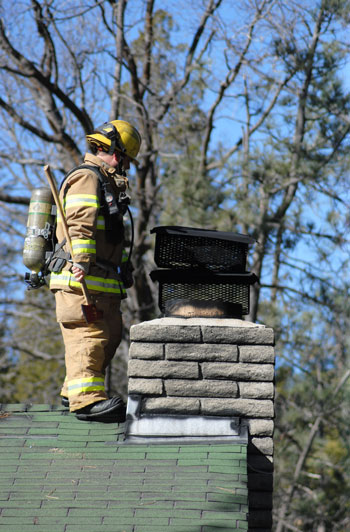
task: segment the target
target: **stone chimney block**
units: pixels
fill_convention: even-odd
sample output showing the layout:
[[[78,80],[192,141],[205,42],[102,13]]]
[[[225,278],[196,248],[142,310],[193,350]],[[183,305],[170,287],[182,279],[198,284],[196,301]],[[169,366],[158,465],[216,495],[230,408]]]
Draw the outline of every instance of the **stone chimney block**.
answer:
[[[161,318],[132,326],[130,331],[129,384],[128,413],[135,420],[145,421],[148,415],[152,421],[161,416],[168,420],[193,419],[196,427],[202,418],[211,430],[215,425],[211,420],[227,419],[232,426],[237,423],[248,431],[248,470],[249,532],[270,532],[272,525],[273,453],[274,414],[274,378],[275,374],[274,331],[269,327],[237,319],[197,318]]]

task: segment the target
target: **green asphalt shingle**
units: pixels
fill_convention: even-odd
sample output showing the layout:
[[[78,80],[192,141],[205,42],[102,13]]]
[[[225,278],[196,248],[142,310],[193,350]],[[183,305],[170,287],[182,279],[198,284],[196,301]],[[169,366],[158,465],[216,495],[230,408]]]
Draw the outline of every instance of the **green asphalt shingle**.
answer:
[[[124,424],[79,421],[65,409],[48,405],[0,405],[0,529],[6,532],[178,532],[244,531],[248,529],[247,522],[248,503],[246,445],[214,442],[178,443],[124,443]]]

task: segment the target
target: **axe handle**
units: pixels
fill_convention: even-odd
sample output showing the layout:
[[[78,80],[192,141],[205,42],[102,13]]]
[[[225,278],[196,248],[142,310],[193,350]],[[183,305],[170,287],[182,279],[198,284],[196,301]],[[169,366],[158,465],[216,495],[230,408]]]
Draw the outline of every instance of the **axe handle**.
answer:
[[[68,245],[71,256],[73,257],[73,251],[67,223],[63,209],[60,201],[58,192],[54,178],[49,165],[44,166],[44,171],[50,186],[50,188],[62,222],[64,234]],[[86,285],[85,279],[82,279],[81,284],[82,290],[87,304],[90,305],[91,303],[91,298],[88,289]]]

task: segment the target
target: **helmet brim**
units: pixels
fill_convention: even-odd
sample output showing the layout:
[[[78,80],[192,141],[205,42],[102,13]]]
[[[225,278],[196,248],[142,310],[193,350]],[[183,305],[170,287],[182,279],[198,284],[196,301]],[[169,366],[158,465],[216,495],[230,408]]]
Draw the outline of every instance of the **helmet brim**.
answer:
[[[86,136],[86,140],[90,145],[102,148],[104,151],[108,151],[111,146],[111,140],[99,133],[95,133]],[[117,151],[123,155],[127,155],[131,162],[132,162],[137,166],[140,164],[138,160],[130,155],[124,152],[116,146],[115,149]]]

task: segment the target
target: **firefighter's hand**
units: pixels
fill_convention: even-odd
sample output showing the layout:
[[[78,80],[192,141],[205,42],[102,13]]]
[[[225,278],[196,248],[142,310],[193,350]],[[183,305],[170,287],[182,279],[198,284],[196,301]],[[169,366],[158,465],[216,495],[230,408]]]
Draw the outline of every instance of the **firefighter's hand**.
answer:
[[[76,281],[80,282],[84,279],[85,275],[85,271],[78,267],[73,265],[72,268],[72,272],[76,280]]]

